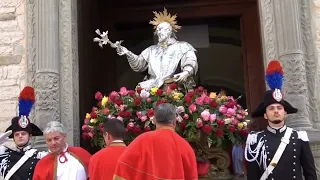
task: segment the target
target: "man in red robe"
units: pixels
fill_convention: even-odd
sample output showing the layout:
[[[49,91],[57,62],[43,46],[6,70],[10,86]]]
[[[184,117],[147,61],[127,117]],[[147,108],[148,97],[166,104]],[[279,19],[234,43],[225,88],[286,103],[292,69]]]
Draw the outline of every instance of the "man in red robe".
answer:
[[[106,143],[107,147],[101,150],[92,156],[90,160],[89,170],[90,178],[92,180],[112,180],[117,163],[118,160],[121,154],[125,151],[126,147],[126,146],[123,141],[123,137],[125,132],[125,129],[123,124],[121,120],[115,119],[108,119],[104,121],[104,139]]]
[[[145,133],[139,136],[128,146],[126,150],[119,159],[113,180],[153,180],[164,179],[171,180],[169,179],[193,180],[198,179],[196,159],[194,151],[188,143],[175,132],[176,116],[176,108],[170,104],[161,104],[157,106],[155,113],[155,121],[156,129],[157,130]]]
[[[50,121],[44,131],[45,139],[49,149],[49,154],[39,161],[36,166],[34,173],[33,180],[87,180],[88,176],[87,170],[91,156],[87,151],[80,147],[70,147],[66,142],[66,132],[64,126],[60,123],[56,121]]]

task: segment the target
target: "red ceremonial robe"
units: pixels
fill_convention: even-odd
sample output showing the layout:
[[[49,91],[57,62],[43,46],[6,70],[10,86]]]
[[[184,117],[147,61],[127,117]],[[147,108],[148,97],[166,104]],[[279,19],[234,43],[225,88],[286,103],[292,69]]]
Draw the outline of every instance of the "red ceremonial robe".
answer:
[[[37,163],[34,173],[33,178],[33,180],[56,180],[57,178],[57,158],[58,156],[52,154],[48,154]],[[91,154],[82,148],[80,147],[72,147],[68,146],[67,151],[81,163],[87,171],[87,170],[91,156]]]
[[[123,143],[112,143],[110,146],[103,149],[99,151],[91,157],[89,166],[89,170],[90,180],[112,180],[113,178],[114,172],[119,158],[126,148],[126,145]]]
[[[180,137],[177,133],[170,129],[161,129],[145,133],[139,136],[128,146],[126,150],[119,159],[113,180],[156,180],[160,179],[173,180],[193,180],[198,179],[196,158],[193,150],[187,141]]]

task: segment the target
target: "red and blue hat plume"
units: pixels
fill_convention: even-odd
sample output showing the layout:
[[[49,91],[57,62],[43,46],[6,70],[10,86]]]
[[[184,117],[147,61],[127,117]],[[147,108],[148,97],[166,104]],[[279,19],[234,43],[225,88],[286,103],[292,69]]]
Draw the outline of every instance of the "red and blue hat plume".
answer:
[[[266,73],[265,78],[269,87],[273,90],[277,89],[281,90],[282,89],[283,79],[283,70],[280,63],[276,60],[271,60],[273,61],[270,61],[266,70]]]
[[[26,86],[21,92],[19,96],[19,116],[24,116],[28,117],[35,102],[35,95],[34,88],[30,87],[31,86]]]

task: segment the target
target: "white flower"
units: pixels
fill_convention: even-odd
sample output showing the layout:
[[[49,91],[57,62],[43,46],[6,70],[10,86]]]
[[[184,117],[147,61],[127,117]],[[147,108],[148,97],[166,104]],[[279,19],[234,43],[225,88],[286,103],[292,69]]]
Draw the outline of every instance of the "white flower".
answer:
[[[232,119],[230,118],[226,118],[228,119],[224,119],[225,124],[228,124],[232,122]]]
[[[151,94],[147,91],[143,89],[140,94],[140,97],[143,98],[148,98],[150,95]]]

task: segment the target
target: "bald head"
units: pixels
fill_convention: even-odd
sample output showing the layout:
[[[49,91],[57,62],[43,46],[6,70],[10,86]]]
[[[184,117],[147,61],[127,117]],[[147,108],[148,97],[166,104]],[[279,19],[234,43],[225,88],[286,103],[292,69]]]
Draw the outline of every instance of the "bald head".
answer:
[[[172,104],[166,103],[165,104],[161,104],[156,107],[155,112],[155,120],[158,124],[169,125],[167,124],[172,124],[176,119],[176,109]]]

